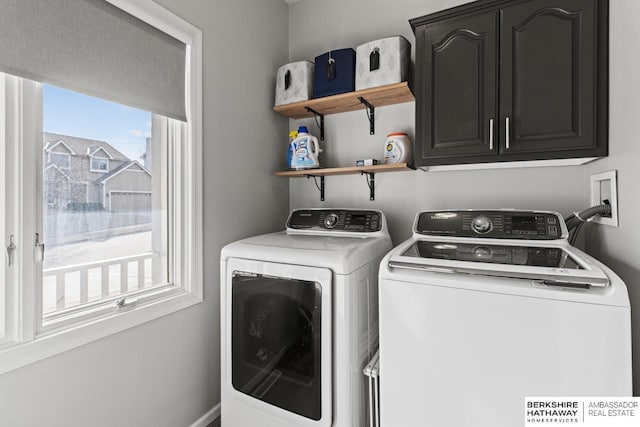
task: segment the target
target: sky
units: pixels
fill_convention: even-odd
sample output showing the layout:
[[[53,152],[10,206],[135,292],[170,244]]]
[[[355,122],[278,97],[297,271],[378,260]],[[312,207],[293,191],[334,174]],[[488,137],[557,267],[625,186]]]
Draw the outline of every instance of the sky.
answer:
[[[108,142],[132,160],[138,159],[145,152],[145,139],[151,135],[151,113],[56,87],[49,85],[43,84],[43,131]]]

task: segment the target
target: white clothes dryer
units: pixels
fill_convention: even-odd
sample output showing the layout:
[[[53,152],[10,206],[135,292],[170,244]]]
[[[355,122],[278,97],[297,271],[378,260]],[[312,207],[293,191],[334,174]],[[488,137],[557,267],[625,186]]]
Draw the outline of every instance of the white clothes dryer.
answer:
[[[378,301],[377,276],[380,260],[392,248],[384,213],[374,210],[324,209],[293,210],[288,219],[286,231],[253,237],[229,244],[221,251],[221,286],[222,386],[221,419],[224,427],[306,427],[357,427],[366,425],[365,384],[361,371],[375,351],[378,335]]]
[[[596,396],[630,396],[632,392],[630,306],[626,286],[618,276],[595,259],[568,244],[566,227],[561,215],[550,212],[498,210],[494,211],[435,211],[418,213],[413,228],[413,237],[398,246],[382,260],[380,270],[380,383],[380,426],[385,427],[403,426],[512,427],[525,425],[525,397]]]

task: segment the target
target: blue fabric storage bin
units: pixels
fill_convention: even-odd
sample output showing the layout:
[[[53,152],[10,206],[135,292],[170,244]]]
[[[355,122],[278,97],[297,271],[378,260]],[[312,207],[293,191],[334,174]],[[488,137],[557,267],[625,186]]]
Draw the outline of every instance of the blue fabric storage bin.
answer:
[[[314,76],[313,97],[316,98],[355,91],[355,63],[356,55],[354,49],[347,48],[327,52],[315,58]],[[332,60],[333,65],[329,64]]]

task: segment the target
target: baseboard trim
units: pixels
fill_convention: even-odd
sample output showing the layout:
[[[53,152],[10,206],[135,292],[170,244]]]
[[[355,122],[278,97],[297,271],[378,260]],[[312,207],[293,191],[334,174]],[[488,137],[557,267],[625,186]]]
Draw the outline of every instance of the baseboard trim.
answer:
[[[219,402],[217,405],[212,408],[195,422],[189,427],[206,427],[213,421],[220,416],[221,412],[221,406]]]

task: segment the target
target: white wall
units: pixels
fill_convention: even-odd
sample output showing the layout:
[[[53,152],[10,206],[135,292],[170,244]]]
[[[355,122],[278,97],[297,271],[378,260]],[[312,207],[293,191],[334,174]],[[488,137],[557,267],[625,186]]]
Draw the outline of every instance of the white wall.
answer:
[[[619,227],[591,226],[587,231],[587,244],[591,253],[603,261],[617,272],[627,284],[631,300],[632,312],[634,363],[634,395],[640,395],[640,228],[638,218],[640,211],[640,195],[638,188],[640,181],[640,145],[638,141],[640,134],[640,57],[637,53],[640,45],[640,28],[637,23],[640,16],[640,3],[636,0],[612,0],[610,4],[610,104],[609,157],[587,165],[586,170],[588,174],[612,170],[618,170],[619,220]]]
[[[566,213],[584,207],[584,168],[579,166],[479,171],[434,172],[411,171],[376,175],[376,202],[370,202],[365,177],[355,175],[325,178],[326,193],[324,205],[319,200],[319,194],[312,182],[305,179],[290,179],[290,198],[292,207],[327,206],[368,207],[381,209],[387,214],[394,243],[398,243],[410,235],[410,225],[417,211],[427,209],[464,208],[503,208],[550,209]],[[290,24],[289,53],[291,61],[310,59],[330,49],[353,47],[368,41],[392,35],[402,35],[410,41],[415,57],[415,40],[408,19],[461,4],[465,0],[400,0],[392,2],[381,0],[327,0],[319,1],[307,0],[290,6],[289,26]],[[375,109],[376,135],[369,136],[369,126],[364,110],[325,117],[325,151],[321,156],[321,164],[328,166],[347,166],[362,158],[382,158],[386,133],[405,130],[413,141],[415,135],[414,102]],[[292,129],[301,124],[307,124],[312,132],[318,133],[316,125],[308,119],[289,122]]]
[[[157,0],[160,4],[203,30],[204,62],[204,131],[205,263],[205,300],[202,304],[0,376],[0,426],[32,426],[146,426],[187,427],[220,402],[219,278],[219,251],[224,244],[249,235],[281,229],[288,213],[288,180],[272,176],[283,156],[281,148],[287,134],[287,121],[272,112],[275,70],[287,60],[287,5],[281,0]]]
[[[367,207],[381,209],[387,214],[394,243],[398,243],[410,236],[410,225],[417,211],[428,209],[467,208],[511,208],[556,210],[565,215],[588,206],[588,173],[617,168],[620,174],[621,224],[619,229],[594,229],[589,240],[589,249],[618,271],[628,283],[633,304],[640,308],[640,268],[639,264],[640,230],[632,222],[640,203],[633,190],[640,180],[640,169],[635,165],[640,159],[640,147],[634,139],[640,134],[640,84],[637,78],[640,72],[640,62],[634,53],[640,44],[638,26],[633,24],[640,16],[640,4],[635,0],[611,0],[611,103],[610,158],[585,166],[476,171],[430,172],[414,171],[376,175],[376,202],[370,202],[364,176],[326,177],[326,201],[322,203],[312,182],[305,179],[290,179],[290,207]],[[368,41],[392,35],[404,35],[411,43],[415,62],[415,40],[408,19],[468,2],[464,0],[326,0],[320,1],[306,0],[290,6],[289,60],[310,60],[328,50],[355,46]],[[327,166],[348,166],[358,159],[371,157],[381,159],[386,133],[405,130],[414,139],[414,103],[376,108],[376,136],[370,136],[364,110],[325,117],[326,141],[320,163]],[[640,393],[640,335],[636,332],[635,352],[636,394]],[[290,129],[304,123],[318,136],[318,131],[312,120],[291,121]],[[640,315],[635,315],[633,322],[636,331],[640,331]]]

